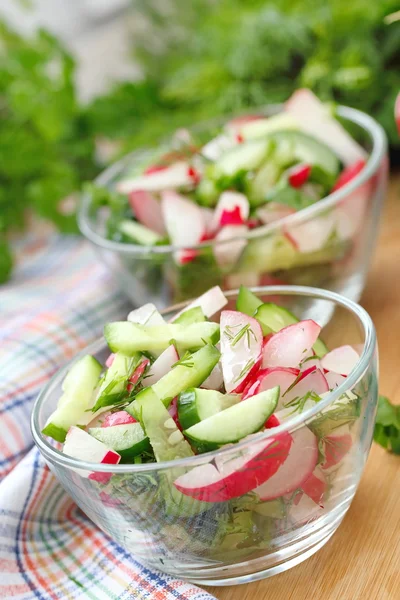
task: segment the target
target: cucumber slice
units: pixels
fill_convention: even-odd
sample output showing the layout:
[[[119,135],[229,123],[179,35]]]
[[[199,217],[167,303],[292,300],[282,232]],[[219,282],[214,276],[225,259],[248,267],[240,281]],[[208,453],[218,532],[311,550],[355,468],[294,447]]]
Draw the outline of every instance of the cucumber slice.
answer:
[[[233,176],[243,171],[247,171],[257,169],[269,154],[272,144],[269,139],[261,139],[247,142],[237,145],[223,155],[216,163],[214,173],[215,177]]]
[[[199,323],[203,322],[207,320],[201,308],[199,307],[193,307],[179,315],[174,321],[174,324],[179,324],[187,326],[193,323]]]
[[[299,129],[299,122],[291,115],[283,112],[268,118],[259,119],[245,123],[240,127],[240,133],[246,140],[251,139],[259,138],[277,131],[288,130],[295,129],[295,130]]]
[[[258,307],[263,304],[261,300],[252,292],[248,288],[241,284],[239,292],[236,303],[236,310],[245,314],[249,316],[253,316]]]
[[[121,352],[129,356],[135,355],[139,351],[146,352],[163,351],[170,345],[172,340],[183,350],[201,347],[208,343],[215,344],[219,339],[219,324],[210,322],[194,323],[190,325],[174,324],[155,326],[148,326],[135,324],[131,322],[126,321],[124,322],[115,322],[107,324],[104,329],[104,336],[112,352]]]
[[[260,168],[254,177],[246,182],[246,190],[249,201],[251,207],[256,207],[266,202],[268,193],[277,183],[282,172],[282,167],[272,160],[270,160]]]
[[[193,456],[194,454],[188,442],[185,440],[168,411],[160,399],[154,394],[147,394],[145,401],[141,402],[138,395],[137,401],[140,406],[140,410],[141,422],[153,449],[157,462],[173,460]]]
[[[313,137],[308,135],[303,132],[290,130],[272,133],[270,138],[276,142],[279,150],[279,146],[290,147],[292,156],[295,161],[307,163],[313,165],[317,165],[326,172],[335,177],[339,172],[340,166],[340,162],[338,158],[330,148]]]
[[[138,353],[130,357],[117,352],[114,357],[113,363],[106,372],[104,379],[102,383],[94,406],[92,410],[94,412],[103,407],[114,405],[121,401],[125,394],[128,379],[136,367],[142,355]]]
[[[177,396],[186,389],[200,386],[207,378],[220,358],[220,353],[214,346],[208,345],[202,348],[185,359],[184,363],[179,364],[152,386],[144,390],[137,395],[135,399],[126,409],[133,417],[141,419],[139,412],[141,405],[145,402],[147,398],[154,396],[163,402],[165,406],[169,406],[173,398]]]
[[[72,425],[78,425],[84,422],[88,415],[87,411],[91,409],[91,405],[93,392],[97,385],[102,370],[102,366],[94,357],[87,355],[75,363],[70,370],[65,379],[62,386],[64,393],[59,400],[57,409],[53,412],[42,431],[43,435],[47,435],[60,442],[64,442],[67,432]]]
[[[130,423],[132,424],[119,425],[107,427],[98,427],[89,429],[89,434],[107,446],[120,454],[121,458],[121,462],[130,462],[138,455],[151,450],[149,439],[145,434],[139,423]]]
[[[150,229],[139,223],[135,221],[129,220],[123,220],[119,225],[120,231],[127,237],[141,245],[152,246],[163,239],[161,236]]]
[[[258,307],[254,315],[261,325],[264,335],[275,333],[288,326],[298,322],[299,320],[288,310],[273,303],[264,303]],[[328,352],[328,348],[322,340],[318,338],[313,347],[314,351],[318,357],[322,357]]]
[[[276,408],[279,397],[279,386],[272,389],[267,390],[210,417],[196,424],[184,431],[185,436],[192,440],[197,444],[200,444],[202,448],[207,449],[215,448],[224,444],[236,442],[249,435],[258,431],[262,428],[266,421]]]
[[[199,422],[216,414],[238,403],[241,399],[241,395],[229,394],[225,395],[217,391],[197,388],[191,388],[181,393],[178,399],[178,411],[179,421],[183,429],[187,429]]]

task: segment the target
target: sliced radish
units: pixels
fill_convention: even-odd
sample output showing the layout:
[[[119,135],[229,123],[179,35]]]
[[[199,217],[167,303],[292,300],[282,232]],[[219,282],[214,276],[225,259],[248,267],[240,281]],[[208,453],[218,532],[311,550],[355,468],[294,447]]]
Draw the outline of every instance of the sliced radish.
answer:
[[[204,157],[212,161],[218,160],[223,154],[225,152],[233,147],[235,143],[235,139],[232,135],[221,134],[211,140],[201,148],[200,152]]]
[[[300,164],[293,167],[289,170],[288,175],[288,181],[291,187],[295,188],[299,188],[303,186],[307,181],[311,173],[312,167],[310,164],[303,163],[305,164]]]
[[[221,339],[221,362],[225,388],[228,393],[233,392],[240,393],[245,387],[254,372],[258,367],[261,358],[263,339],[261,327],[257,320],[237,311],[226,310],[221,313],[220,323]]]
[[[191,168],[187,162],[177,162],[166,168],[162,169],[154,170],[150,173],[134,178],[121,181],[117,183],[117,192],[124,194],[128,194],[135,191],[161,192],[167,190],[172,190],[184,187],[189,188],[193,187],[194,183],[193,175],[190,170]]]
[[[127,387],[127,391],[130,393],[134,388],[144,374],[150,363],[150,361],[148,358],[144,358],[139,364],[134,371],[130,377],[128,383]]]
[[[324,514],[323,508],[319,506],[310,498],[304,493],[296,494],[295,502],[292,503],[289,513],[290,521],[295,525],[299,526],[313,521]]]
[[[281,406],[283,407],[287,406],[290,402],[296,398],[303,398],[307,393],[312,392],[320,395],[329,391],[329,385],[322,371],[313,367],[312,370],[303,375],[299,381],[290,389],[284,394],[280,401]]]
[[[327,470],[341,462],[344,457],[350,450],[353,444],[353,439],[348,425],[346,424],[334,430],[323,438],[322,451],[325,458],[324,462],[321,465],[322,469]]]
[[[214,215],[214,211],[211,209],[204,207],[200,207],[202,212],[203,218],[205,225],[206,232],[201,241],[207,241],[208,239],[212,239],[215,233],[215,229],[213,229]]]
[[[237,262],[247,244],[247,233],[248,229],[246,225],[227,225],[221,229],[215,237],[215,240],[213,246],[213,250],[216,261],[221,268],[233,267]],[[233,240],[228,243],[227,240]]]
[[[247,386],[243,393],[243,400],[260,393],[268,389],[278,386],[280,387],[280,396],[282,396],[286,391],[296,380],[300,373],[299,369],[279,367],[259,370],[255,377]]]
[[[359,160],[354,163],[344,168],[340,174],[331,191],[331,193],[337,190],[346,185],[353,179],[363,170],[366,165],[366,160]]]
[[[81,460],[87,462],[102,464],[118,464],[121,458],[119,454],[102,443],[83,430],[78,427],[72,426],[68,431],[63,448],[63,452],[67,455]],[[107,473],[92,472],[79,469],[73,469],[83,477],[91,479],[103,483],[107,483],[113,474]]]
[[[158,200],[149,192],[141,190],[130,192],[129,197],[129,203],[138,221],[153,231],[161,235],[164,235],[166,231],[160,204]]]
[[[187,311],[192,308],[199,307],[201,308],[204,315],[208,318],[210,318],[222,309],[228,302],[220,287],[219,286],[215,286],[210,289],[188,305],[173,317],[172,322],[174,322],[182,313]]]
[[[317,369],[321,369],[322,371],[321,361],[312,351],[311,356],[307,357],[301,362],[300,366],[300,370],[304,373],[308,372],[311,370]]]
[[[214,462],[202,465],[179,477],[174,483],[177,489],[184,494],[205,502],[222,502],[246,494],[274,475],[287,458],[292,442],[292,437],[288,433],[284,433],[267,440],[249,445],[246,449],[242,450],[242,454],[234,458],[230,455],[217,457]]]
[[[217,229],[226,225],[243,225],[248,218],[250,210],[249,202],[246,196],[238,192],[226,191],[220,195],[214,214],[212,225],[212,229]]]
[[[182,431],[182,427],[179,421],[178,410],[178,399],[179,398],[175,397],[168,408],[168,411],[171,417],[174,421],[179,430]]]
[[[103,408],[90,415],[93,417],[90,421],[85,424],[85,429],[87,432],[90,428],[97,427],[101,427],[102,425],[110,414],[111,414],[109,410],[106,410]]]
[[[218,362],[213,369],[211,373],[207,379],[202,383],[200,387],[205,389],[220,390],[223,384],[223,376],[221,364],[222,363]]]
[[[316,437],[307,427],[304,426],[291,434],[293,441],[288,455],[286,459],[273,476],[268,479],[260,486],[254,490],[262,501],[271,500],[294,491],[296,489],[301,487],[304,482],[308,479],[315,468],[318,460],[318,441]]]
[[[110,427],[118,425],[122,425],[129,424],[137,422],[132,416],[125,411],[121,410],[113,413],[108,414],[100,427]]]
[[[310,90],[306,89],[301,89],[296,91],[285,105],[285,112],[292,116],[299,122],[300,128],[331,148],[345,165],[352,164],[358,160],[365,159],[366,155],[365,151],[347,132],[342,125],[331,116],[326,108]]]
[[[262,223],[267,225],[278,220],[286,217],[296,212],[296,210],[288,206],[274,202],[270,202],[257,209],[257,216],[262,222]]]
[[[205,233],[206,228],[203,213],[200,207],[190,200],[175,192],[171,191],[164,191],[161,195],[161,206],[164,219],[169,236],[173,245],[179,247],[186,248],[198,244]]]
[[[323,500],[325,492],[327,488],[327,483],[323,473],[318,466],[311,475],[303,482],[302,487],[302,491],[318,505],[323,507]]]
[[[158,311],[154,304],[149,303],[144,305],[139,308],[132,311],[128,314],[127,320],[137,324],[145,325],[150,325],[154,326],[159,325],[165,325],[165,321],[161,315]]]
[[[324,374],[329,386],[329,390],[333,390],[343,383],[345,381],[346,377],[337,373],[335,373],[332,371],[326,371]]]
[[[344,345],[333,350],[325,355],[321,360],[322,367],[327,370],[345,376],[349,375],[359,361],[359,354],[349,345]]]
[[[275,367],[298,367],[307,352],[309,352],[320,334],[321,328],[314,320],[305,320],[286,327],[275,334],[270,336],[264,345],[262,363],[262,368]]]
[[[114,353],[111,353],[108,357],[105,363],[105,366],[108,368],[110,368],[112,365],[114,361],[115,355]]]
[[[154,384],[158,381],[171,370],[172,366],[179,360],[179,356],[176,349],[174,345],[169,345],[160,355],[153,364],[150,369],[147,375],[143,380],[143,386],[148,387]]]
[[[336,227],[336,215],[332,213],[326,215],[312,218],[308,221],[295,225],[284,227],[284,234],[294,247],[298,251],[303,253],[312,252],[319,250],[326,244]]]
[[[363,224],[365,215],[368,208],[368,203],[371,191],[370,185],[364,185],[345,197],[341,202],[337,204],[335,211],[336,227],[337,233],[340,239],[343,240],[351,239],[357,231],[359,231]]]

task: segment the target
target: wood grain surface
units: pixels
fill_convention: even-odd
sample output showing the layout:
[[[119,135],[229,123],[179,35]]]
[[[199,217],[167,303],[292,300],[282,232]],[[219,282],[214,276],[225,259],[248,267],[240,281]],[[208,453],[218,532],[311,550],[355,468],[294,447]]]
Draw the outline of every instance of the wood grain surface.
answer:
[[[305,562],[285,573],[251,584],[226,588],[214,587],[206,588],[220,600],[400,600],[400,458],[389,454],[374,443],[364,473],[355,498],[342,524],[326,546]],[[380,391],[393,401],[400,404],[400,174],[391,177],[389,192],[384,211],[377,248],[361,303],[373,318],[377,330],[380,360]]]

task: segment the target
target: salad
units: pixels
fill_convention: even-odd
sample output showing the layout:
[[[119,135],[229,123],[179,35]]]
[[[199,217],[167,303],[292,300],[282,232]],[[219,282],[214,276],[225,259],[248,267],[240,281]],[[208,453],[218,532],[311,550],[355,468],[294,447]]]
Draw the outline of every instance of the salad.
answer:
[[[311,206],[348,183],[365,168],[367,153],[309,90],[298,90],[285,105],[283,112],[270,117],[252,115],[237,118],[204,133],[179,130],[167,148],[145,153],[118,176],[110,189],[91,187],[92,207],[103,215],[102,235],[116,242],[141,246],[149,251],[159,246],[173,246],[172,258],[156,251],[146,263],[146,274],[141,273],[151,288],[166,280],[173,291],[173,300],[187,299],[215,284],[228,289],[238,287],[239,283],[258,285],[273,283],[321,284],[331,277],[336,262],[340,261],[343,275],[343,257],[351,256],[356,234],[362,226],[371,187],[366,184],[334,207],[300,222],[292,222],[288,217]],[[138,263],[123,252],[120,258],[133,273],[139,271]]]
[[[320,402],[327,393],[343,383],[359,360],[358,351],[349,345],[328,350],[320,335],[321,327],[312,319],[300,321],[285,308],[271,302],[263,303],[246,287],[241,287],[235,308],[227,307],[227,300],[220,288],[214,287],[194,301],[167,323],[154,306],[149,303],[131,312],[126,320],[105,325],[104,335],[111,352],[104,366],[89,354],[75,362],[65,378],[57,408],[49,418],[42,432],[60,444],[64,454],[92,464],[92,470],[76,469],[81,477],[91,480],[107,510],[127,513],[130,522],[136,523],[137,531],[154,530],[154,554],[164,551],[173,525],[174,540],[178,539],[183,552],[190,550],[214,558],[241,556],[267,547],[283,528],[300,526],[321,516],[338,490],[347,466],[346,458],[352,453],[360,411],[361,392],[356,389],[347,391],[295,431],[273,434],[274,428]],[[115,465],[119,463],[142,465],[136,472],[121,474],[96,471],[95,463]],[[146,470],[150,463],[163,463],[171,460],[170,469]],[[206,454],[216,450],[237,447],[237,453]],[[198,465],[185,466],[180,459],[193,459],[197,455]],[[206,526],[204,540],[197,532]],[[267,429],[272,435],[259,437]]]

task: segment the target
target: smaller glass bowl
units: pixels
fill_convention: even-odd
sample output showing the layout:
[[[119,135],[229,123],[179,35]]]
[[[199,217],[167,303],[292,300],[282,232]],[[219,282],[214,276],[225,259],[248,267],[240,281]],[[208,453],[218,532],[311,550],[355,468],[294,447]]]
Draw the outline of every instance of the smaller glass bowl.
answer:
[[[284,571],[308,558],[326,543],[340,524],[353,499],[371,446],[378,394],[377,351],[374,327],[369,315],[355,303],[328,291],[302,287],[271,286],[253,289],[263,301],[274,301],[290,309],[300,318],[311,318],[326,323],[321,336],[330,348],[349,343],[359,351],[360,358],[354,369],[341,385],[309,409],[288,418],[282,425],[213,452],[171,462],[134,465],[102,465],[85,463],[65,455],[40,433],[61,395],[61,384],[72,363],[59,371],[44,388],[34,405],[31,423],[33,438],[48,465],[68,493],[95,524],[144,563],[174,576],[202,584],[223,585],[251,582]],[[284,481],[285,493],[262,504],[254,502],[254,494],[250,493],[228,501],[200,502],[181,495],[172,484],[178,476],[216,460],[222,470],[232,460],[242,460],[269,441],[289,434],[306,441],[298,453],[299,460],[310,444],[318,443],[319,460],[305,494],[305,483],[294,485],[288,475]],[[99,340],[79,355],[90,353],[103,362],[109,352],[103,339]],[[238,291],[227,292],[230,306],[234,306]],[[180,303],[165,314],[170,317],[183,307]],[[263,455],[257,464],[258,468],[272,458]],[[88,471],[98,473],[97,480],[88,479]],[[242,470],[241,476],[246,477],[247,470]]]
[[[101,261],[105,263],[121,288],[137,306],[151,301],[160,308],[200,295],[215,284],[225,289],[236,289],[241,284],[252,286],[274,284],[308,285],[332,290],[358,302],[362,291],[376,239],[383,200],[385,196],[388,176],[387,141],[382,127],[370,116],[352,108],[341,106],[337,110],[340,120],[357,136],[369,155],[364,169],[349,183],[315,204],[269,224],[249,230],[245,236],[217,242],[212,240],[187,249],[193,259],[182,266],[176,259],[177,247],[166,245],[148,247],[132,243],[117,242],[107,239],[106,224],[109,210],[105,207],[99,209],[94,206],[91,194],[84,194],[79,208],[78,219],[81,232],[92,244]],[[116,182],[151,155],[151,151],[144,149],[128,155],[103,172],[96,181],[99,186],[114,189]],[[194,135],[201,135],[210,140],[223,121],[219,120],[193,127]],[[281,106],[267,106],[256,112],[270,117],[280,111]],[[307,240],[306,246],[298,247],[295,241],[299,235]],[[224,257],[223,266],[214,259],[217,254]]]

